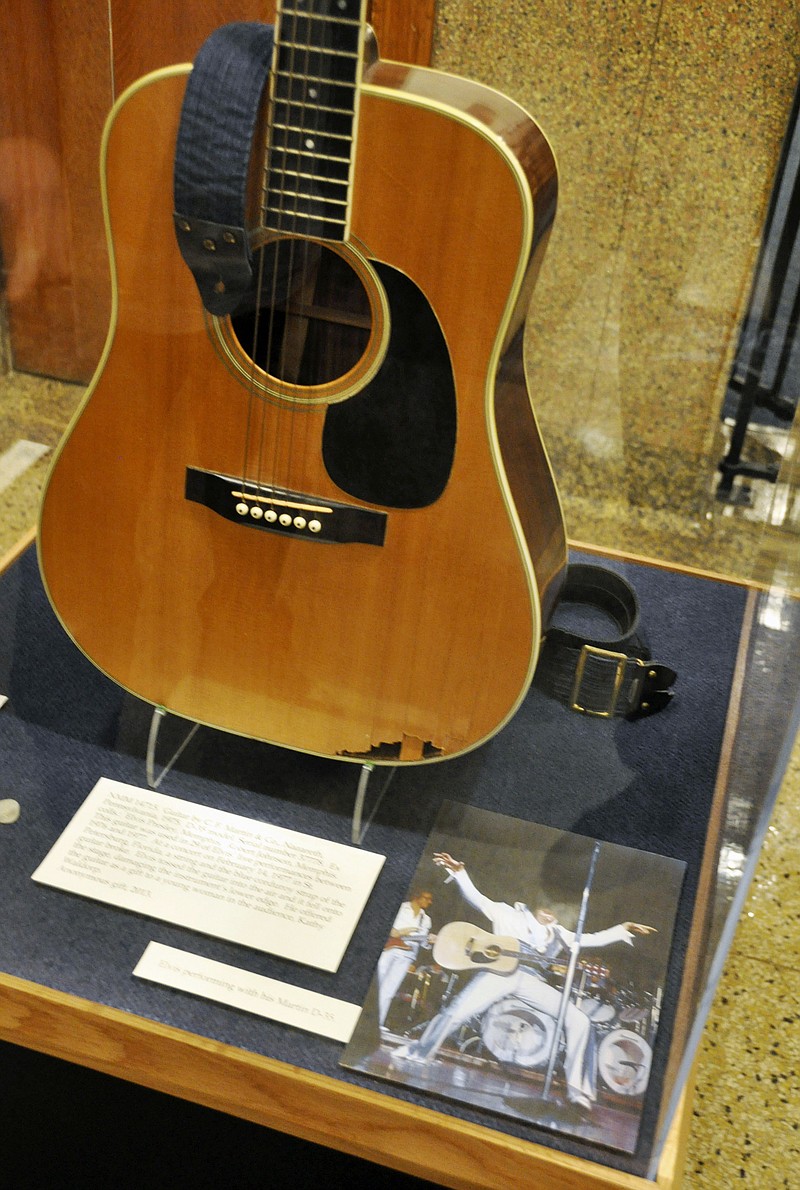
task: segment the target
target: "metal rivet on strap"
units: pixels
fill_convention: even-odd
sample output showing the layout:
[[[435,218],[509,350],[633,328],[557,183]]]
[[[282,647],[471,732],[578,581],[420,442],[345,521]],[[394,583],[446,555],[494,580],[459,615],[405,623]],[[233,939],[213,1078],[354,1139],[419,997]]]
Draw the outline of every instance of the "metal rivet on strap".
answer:
[[[216,251],[216,242],[212,239],[208,238],[203,240],[203,247],[207,250],[211,252]]]

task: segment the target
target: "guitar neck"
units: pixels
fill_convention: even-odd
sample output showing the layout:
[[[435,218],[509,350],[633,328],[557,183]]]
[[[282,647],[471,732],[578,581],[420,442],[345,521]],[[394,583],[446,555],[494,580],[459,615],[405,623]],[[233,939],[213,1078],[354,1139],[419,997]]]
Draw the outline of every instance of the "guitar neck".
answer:
[[[276,34],[271,83],[272,101],[263,190],[262,222],[269,231],[344,242],[349,232],[350,193],[355,151],[355,136],[366,24],[366,0],[281,0],[277,7]]]

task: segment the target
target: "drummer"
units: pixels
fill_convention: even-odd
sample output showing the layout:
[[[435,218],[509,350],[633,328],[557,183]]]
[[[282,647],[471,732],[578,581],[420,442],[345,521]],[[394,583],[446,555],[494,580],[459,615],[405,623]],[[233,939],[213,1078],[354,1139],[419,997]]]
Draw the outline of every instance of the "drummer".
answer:
[[[547,983],[533,965],[529,970],[522,964],[509,976],[488,969],[480,970],[444,1010],[431,1020],[420,1038],[397,1051],[396,1058],[428,1063],[433,1060],[444,1041],[469,1019],[481,1015],[504,996],[514,995],[531,1008],[558,1018],[562,992]],[[434,862],[450,873],[467,903],[489,919],[494,933],[514,937],[534,954],[539,962],[554,962],[572,949],[577,936],[561,925],[550,909],[542,908],[532,911],[522,901],[512,904],[492,901],[477,889],[462,863],[443,851],[434,854]],[[591,1027],[588,1017],[571,1002],[567,1006],[564,1027],[566,1050],[564,1064],[567,1098],[578,1116],[590,1113],[596,1099],[595,1074],[587,1056]],[[644,936],[657,932],[652,927],[632,922],[625,922],[598,932],[581,935],[580,946],[595,948],[622,942],[632,945],[635,935]]]

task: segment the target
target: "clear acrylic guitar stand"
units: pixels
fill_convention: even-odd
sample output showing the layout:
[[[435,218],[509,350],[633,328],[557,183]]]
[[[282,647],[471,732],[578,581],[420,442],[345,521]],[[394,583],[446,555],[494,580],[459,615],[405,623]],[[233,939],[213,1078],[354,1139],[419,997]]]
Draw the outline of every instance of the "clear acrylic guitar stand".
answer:
[[[351,826],[351,841],[358,846],[362,843],[367,831],[396,772],[396,767],[390,768],[368,814],[365,819],[365,809],[369,783],[376,766],[366,763],[361,766],[354,804]],[[156,749],[161,726],[168,713],[164,708],[155,707],[152,714],[148,738],[146,757],[146,778],[149,788],[156,790],[189,744],[200,727],[200,723],[194,723],[170,758],[156,774]]]

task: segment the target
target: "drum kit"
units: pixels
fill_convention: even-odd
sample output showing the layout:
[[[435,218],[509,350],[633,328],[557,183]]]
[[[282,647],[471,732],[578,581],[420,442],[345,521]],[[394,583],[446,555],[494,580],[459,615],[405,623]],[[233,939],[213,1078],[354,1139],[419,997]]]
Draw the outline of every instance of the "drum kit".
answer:
[[[639,992],[634,986],[618,987],[612,980],[610,969],[598,963],[579,961],[571,996],[572,1003],[590,1019],[595,1040],[598,1074],[608,1090],[625,1097],[641,1096],[647,1087],[652,1060],[652,1050],[661,1004],[661,992]],[[489,1056],[502,1063],[533,1071],[547,1068],[556,1032],[556,1019],[540,1009],[532,1007],[513,994],[496,1001],[482,1016],[465,1024],[455,1039],[461,1053]],[[410,975],[397,1004],[396,1029],[407,1038],[418,1037],[432,1017],[445,1008],[462,984],[463,974],[444,971],[436,965],[421,965]],[[548,982],[562,985],[566,968],[553,967]]]

